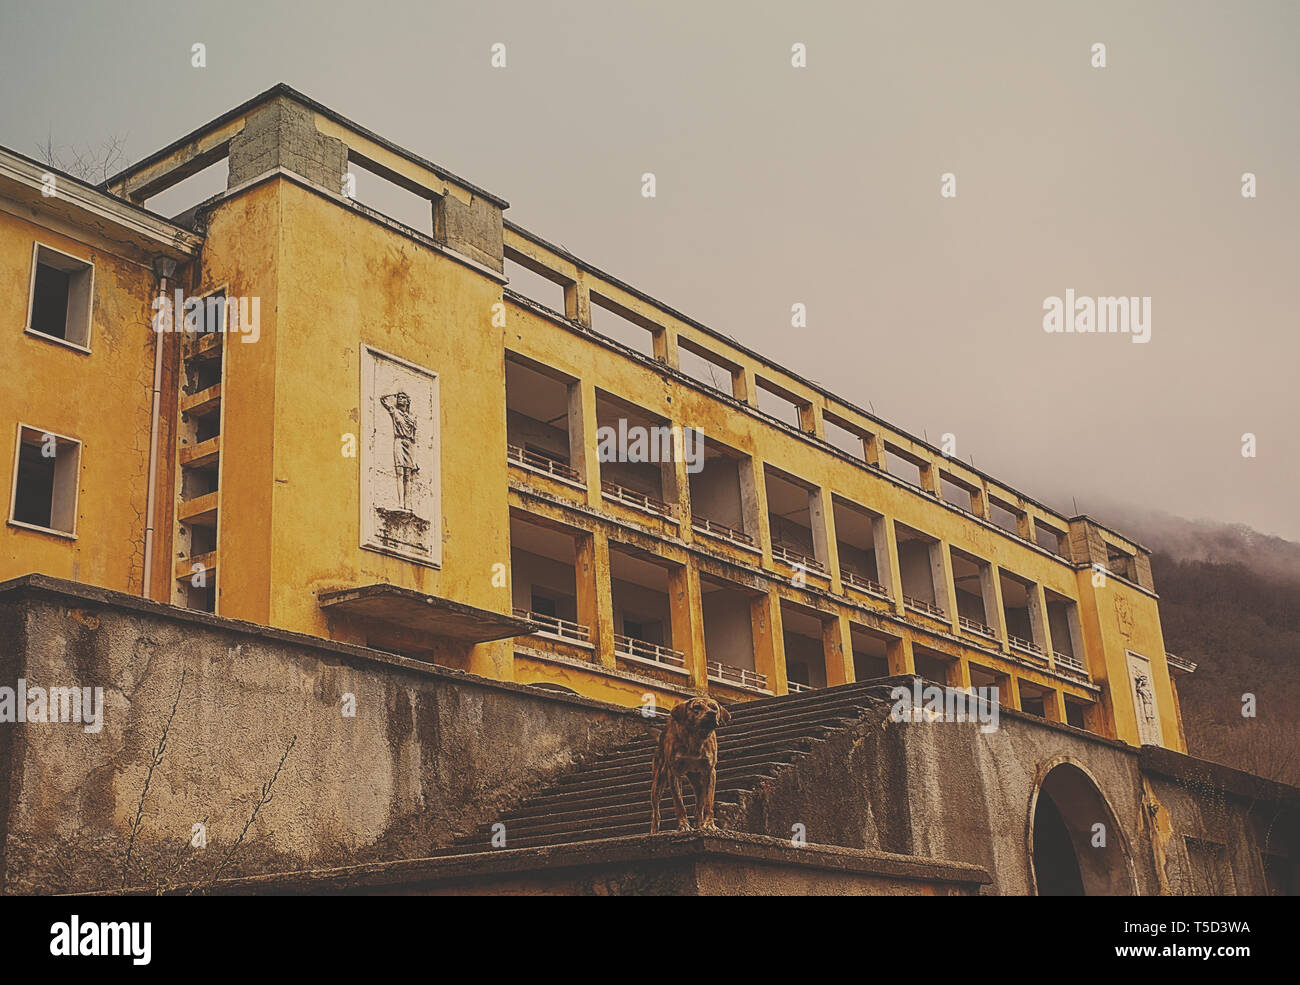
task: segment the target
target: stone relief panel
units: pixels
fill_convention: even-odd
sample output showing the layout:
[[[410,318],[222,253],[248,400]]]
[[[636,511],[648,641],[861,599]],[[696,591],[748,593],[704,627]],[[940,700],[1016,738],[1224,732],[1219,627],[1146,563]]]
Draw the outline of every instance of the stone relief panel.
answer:
[[[435,567],[441,564],[439,405],[438,374],[368,346],[361,346],[361,547]]]

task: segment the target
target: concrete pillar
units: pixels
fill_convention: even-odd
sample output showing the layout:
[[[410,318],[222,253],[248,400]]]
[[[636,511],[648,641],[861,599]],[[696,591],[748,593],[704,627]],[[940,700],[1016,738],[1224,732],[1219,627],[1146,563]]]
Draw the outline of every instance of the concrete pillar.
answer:
[[[738,474],[740,482],[743,513],[747,524],[745,532],[753,536],[762,553],[763,566],[772,567],[772,542],[768,516],[765,484],[761,464],[757,459],[751,457],[738,464]],[[747,525],[753,523],[753,530]]]
[[[670,328],[662,328],[653,332],[653,352],[656,360],[675,369],[680,369],[679,351],[676,331]]]
[[[864,454],[866,462],[877,469],[883,469],[885,453],[882,440],[877,434],[869,433],[864,436]]]
[[[613,646],[614,622],[608,538],[601,530],[590,534],[578,536],[575,542],[575,573],[577,617],[579,622],[589,627],[598,662],[610,667],[616,664]]]
[[[585,280],[584,273],[579,269],[576,281],[565,285],[564,290],[565,310],[566,318],[589,329],[592,325],[590,292]]]
[[[259,107],[248,116],[243,130],[231,139],[228,156],[228,188],[233,188],[279,168],[290,171],[336,196],[342,195],[348,164],[348,148],[342,140],[321,134],[315,127],[314,111],[282,95]]]
[[[831,494],[825,487],[819,487],[808,492],[810,522],[814,544],[814,554],[817,560],[824,565],[831,578],[831,590],[837,594],[842,593],[837,544],[835,538]]]
[[[782,695],[788,692],[779,597],[773,589],[751,600],[751,618],[756,670],[767,675],[768,687],[774,694]]]
[[[568,423],[571,467],[575,469],[586,484],[588,505],[601,508],[600,472],[598,451],[596,399],[594,385],[586,381],[577,381],[570,384],[568,391]]]
[[[1049,720],[1061,723],[1067,723],[1064,695],[1059,688],[1052,688],[1045,696],[1044,703],[1046,716]]]
[[[1034,518],[1027,512],[1017,514],[1017,528],[1020,537],[1030,542],[1034,542],[1035,538]]]
[[[1022,710],[1019,695],[1019,679],[1016,673],[1012,672],[1006,679],[999,692],[999,701],[1015,710]]]
[[[688,542],[694,539],[691,527],[691,507],[689,473],[687,469],[685,442],[685,433],[677,427],[676,422],[671,422],[673,439],[673,462],[661,465],[664,499],[674,506],[674,515],[679,523],[679,535]]]
[[[978,516],[986,520],[989,520],[989,502],[986,487],[982,483],[979,487],[971,492],[971,507],[973,512]]]
[[[960,656],[955,669],[956,675],[956,679],[950,683],[954,686],[963,690],[969,690],[971,687],[971,681],[969,663],[965,656]]]
[[[1033,642],[1040,647],[1053,666],[1055,662],[1051,636],[1050,625],[1047,613],[1045,595],[1041,584],[1035,583],[1028,592],[1028,606]]]
[[[923,461],[918,468],[922,488],[937,498],[942,500],[939,478],[939,471],[933,463]]]
[[[854,682],[855,676],[850,621],[845,614],[822,622],[827,686],[834,686]]]
[[[892,676],[915,673],[915,666],[912,642],[910,636],[904,636],[889,641],[886,645],[886,654],[889,675]]]
[[[820,409],[816,404],[798,404],[798,414],[801,430],[806,433],[825,439],[825,428]]]
[[[754,371],[748,366],[741,368],[733,377],[734,396],[751,407],[758,408],[758,391]]]
[[[981,592],[984,608],[984,623],[994,630],[999,640],[1005,639],[1006,633],[1004,613],[1001,606],[1000,585],[997,576],[997,567],[991,564],[980,565],[980,578]]]
[[[698,569],[692,564],[676,566],[669,569],[669,593],[672,646],[685,654],[692,686],[702,690],[707,688],[706,652],[703,619],[702,592]]]
[[[500,272],[504,269],[503,215],[500,205],[481,196],[462,190],[451,190],[433,200],[433,230],[435,240],[462,255]]]
[[[936,597],[939,603],[944,609],[954,635],[960,635],[959,618],[949,544],[941,540],[930,546],[931,565],[936,587]]]
[[[873,522],[873,535],[877,564],[877,571],[881,581],[890,592],[895,612],[900,616],[904,614],[903,597],[900,563],[894,521],[889,517],[880,517]]]

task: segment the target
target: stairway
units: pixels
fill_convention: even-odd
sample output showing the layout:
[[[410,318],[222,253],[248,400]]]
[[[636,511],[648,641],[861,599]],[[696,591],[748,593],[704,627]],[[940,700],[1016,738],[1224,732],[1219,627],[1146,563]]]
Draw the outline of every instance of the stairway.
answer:
[[[434,855],[450,855],[492,850],[492,825],[504,823],[508,849],[522,848],[648,833],[651,814],[649,800],[652,760],[659,733],[653,733],[616,748],[562,776],[520,804]],[[754,790],[802,757],[813,745],[855,724],[869,707],[878,706],[884,695],[879,682],[866,682],[759,700],[730,707],[731,723],[718,730],[719,756],[715,804],[718,826],[725,826],[724,806],[739,804],[741,794]],[[661,808],[661,830],[675,830],[676,822],[670,790],[665,790]],[[683,783],[683,795],[694,824],[694,797],[689,783]]]

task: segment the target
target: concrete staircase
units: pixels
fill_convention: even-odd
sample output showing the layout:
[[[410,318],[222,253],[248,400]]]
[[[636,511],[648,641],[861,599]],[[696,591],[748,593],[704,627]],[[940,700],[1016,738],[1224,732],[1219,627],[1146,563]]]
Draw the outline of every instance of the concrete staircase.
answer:
[[[492,825],[504,823],[508,849],[523,848],[648,833],[651,815],[649,800],[652,760],[658,737],[657,732],[621,746],[563,776],[491,822],[484,822],[473,834],[434,854],[459,854],[491,850]],[[738,805],[741,797],[792,766],[815,744],[854,725],[871,705],[878,705],[884,697],[879,681],[845,685],[811,692],[752,701],[731,707],[732,723],[718,730],[719,756],[715,804],[717,825],[727,828],[727,805]],[[676,829],[671,792],[664,793],[660,820],[663,831]],[[693,824],[694,797],[688,782],[682,788]]]

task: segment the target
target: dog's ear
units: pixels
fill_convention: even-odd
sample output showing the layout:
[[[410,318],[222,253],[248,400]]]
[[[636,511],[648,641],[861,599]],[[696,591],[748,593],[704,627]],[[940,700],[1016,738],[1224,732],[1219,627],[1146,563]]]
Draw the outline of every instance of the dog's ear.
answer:
[[[681,724],[686,724],[687,708],[687,702],[683,701],[678,703],[673,709],[671,713],[671,719]]]
[[[730,723],[731,717],[730,713],[725,706],[719,703],[719,709],[717,717],[717,724],[720,726],[724,726]]]

